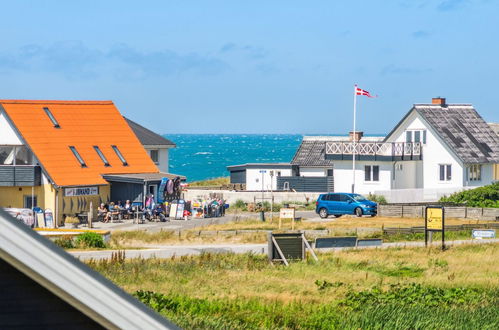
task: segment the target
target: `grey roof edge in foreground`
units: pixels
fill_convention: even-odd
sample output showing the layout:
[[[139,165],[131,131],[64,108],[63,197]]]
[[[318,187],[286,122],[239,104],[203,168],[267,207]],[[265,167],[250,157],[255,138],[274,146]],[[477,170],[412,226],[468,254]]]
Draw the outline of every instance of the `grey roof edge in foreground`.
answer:
[[[0,257],[17,269],[104,327],[111,329],[179,329],[176,325],[161,316],[118,287],[109,280],[70,255],[19,221],[13,218],[4,211],[0,209]]]
[[[165,138],[164,137],[133,121],[125,117],[124,118],[128,124],[139,140],[143,145],[152,146],[165,146],[176,147],[176,144],[170,140]]]

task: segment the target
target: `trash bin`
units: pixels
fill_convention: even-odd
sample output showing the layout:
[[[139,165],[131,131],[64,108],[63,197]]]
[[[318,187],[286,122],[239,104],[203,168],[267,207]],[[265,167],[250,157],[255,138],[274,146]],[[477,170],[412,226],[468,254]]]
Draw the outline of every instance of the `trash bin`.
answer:
[[[264,211],[260,211],[260,221],[265,222],[265,215]]]

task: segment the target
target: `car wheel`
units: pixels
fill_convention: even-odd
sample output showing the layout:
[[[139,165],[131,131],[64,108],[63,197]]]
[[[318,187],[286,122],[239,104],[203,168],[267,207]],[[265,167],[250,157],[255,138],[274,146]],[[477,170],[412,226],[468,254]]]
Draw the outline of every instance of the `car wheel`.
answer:
[[[342,214],[333,215],[336,216],[334,217],[338,218],[342,216]]]
[[[325,208],[321,208],[319,211],[319,216],[324,219],[325,218],[329,217],[328,216],[327,210]]]
[[[355,215],[358,217],[362,217],[363,213],[361,208],[356,208],[354,211]]]

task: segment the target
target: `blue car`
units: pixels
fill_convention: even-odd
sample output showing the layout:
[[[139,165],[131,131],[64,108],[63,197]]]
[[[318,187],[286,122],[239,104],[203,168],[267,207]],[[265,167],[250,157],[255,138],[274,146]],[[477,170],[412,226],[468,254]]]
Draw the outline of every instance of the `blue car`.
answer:
[[[354,214],[359,217],[365,215],[376,216],[377,212],[377,203],[366,199],[364,196],[358,194],[346,193],[329,193],[327,194],[321,194],[316,203],[316,213],[322,218],[326,218],[330,215],[334,215],[335,217],[339,217],[345,214]]]

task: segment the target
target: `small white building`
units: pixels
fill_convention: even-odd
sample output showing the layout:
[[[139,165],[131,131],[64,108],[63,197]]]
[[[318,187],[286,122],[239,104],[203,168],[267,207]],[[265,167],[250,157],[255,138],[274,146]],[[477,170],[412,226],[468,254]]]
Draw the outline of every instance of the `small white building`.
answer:
[[[289,163],[248,163],[250,164],[245,164],[229,166],[227,168],[230,173],[230,182],[233,184],[245,184],[247,191],[262,191],[277,190],[277,181],[279,177],[284,176],[284,177],[293,176],[293,166]]]

